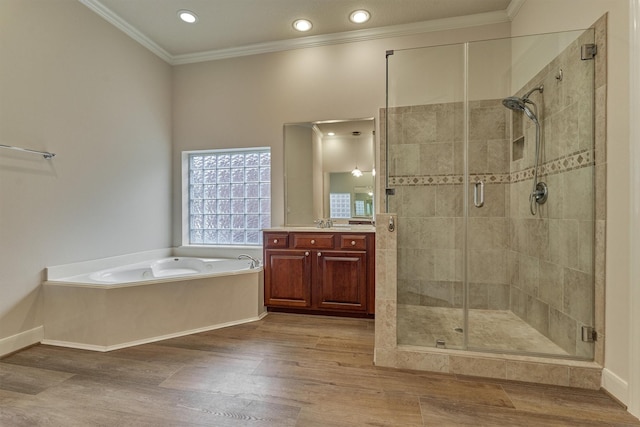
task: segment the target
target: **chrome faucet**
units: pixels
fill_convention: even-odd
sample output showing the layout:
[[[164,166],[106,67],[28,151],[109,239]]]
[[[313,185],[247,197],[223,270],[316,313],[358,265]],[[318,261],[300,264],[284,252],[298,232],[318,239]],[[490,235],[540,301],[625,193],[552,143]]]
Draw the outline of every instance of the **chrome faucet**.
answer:
[[[314,221],[318,228],[329,228],[333,227],[333,222],[331,218],[327,218],[329,219],[318,219]]]
[[[247,259],[251,260],[251,263],[249,268],[252,269],[256,268],[260,265],[260,261],[257,259],[249,255],[245,254],[241,254],[236,258],[239,259]]]

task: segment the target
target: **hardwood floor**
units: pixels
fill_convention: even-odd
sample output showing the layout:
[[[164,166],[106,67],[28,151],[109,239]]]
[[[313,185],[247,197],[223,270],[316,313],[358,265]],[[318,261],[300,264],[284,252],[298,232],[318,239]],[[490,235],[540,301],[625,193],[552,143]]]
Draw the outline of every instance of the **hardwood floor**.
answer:
[[[0,360],[0,426],[311,426],[541,426],[640,426],[639,422],[603,392],[428,373],[378,368],[372,365],[374,334],[372,320],[319,317],[272,313],[261,321],[106,353],[100,353],[41,345],[34,346]]]

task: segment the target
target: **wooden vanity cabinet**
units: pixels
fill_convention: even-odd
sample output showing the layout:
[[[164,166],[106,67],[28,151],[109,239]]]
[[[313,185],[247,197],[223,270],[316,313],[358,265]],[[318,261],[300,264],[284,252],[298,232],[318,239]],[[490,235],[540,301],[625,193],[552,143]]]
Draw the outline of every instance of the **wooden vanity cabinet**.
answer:
[[[306,312],[318,314],[341,314],[374,315],[375,237],[374,233],[308,232],[276,232],[264,231],[264,241],[265,305],[271,310]]]

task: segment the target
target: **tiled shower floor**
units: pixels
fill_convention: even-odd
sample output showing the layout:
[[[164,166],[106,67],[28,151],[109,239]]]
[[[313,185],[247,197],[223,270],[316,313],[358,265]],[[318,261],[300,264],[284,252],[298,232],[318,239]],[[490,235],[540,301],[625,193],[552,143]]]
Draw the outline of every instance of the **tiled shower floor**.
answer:
[[[552,354],[557,355],[569,354],[510,311],[492,310],[477,310],[471,309],[469,313],[469,349]],[[447,348],[462,348],[463,340],[463,333],[455,330],[463,327],[463,313],[461,309],[407,305],[398,304],[398,344],[435,347],[437,339],[444,340]]]

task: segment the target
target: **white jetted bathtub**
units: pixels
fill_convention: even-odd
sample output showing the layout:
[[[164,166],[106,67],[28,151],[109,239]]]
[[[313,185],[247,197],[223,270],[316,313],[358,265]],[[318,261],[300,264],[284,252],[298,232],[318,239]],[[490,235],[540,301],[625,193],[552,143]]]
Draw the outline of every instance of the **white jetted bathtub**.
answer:
[[[191,257],[169,257],[161,259],[144,261],[138,263],[105,269],[93,272],[48,281],[75,283],[89,286],[93,285],[117,287],[118,286],[128,286],[141,284],[140,282],[169,280],[173,281],[200,275],[212,276],[219,275],[238,274],[259,267],[256,262],[250,259],[197,258]]]
[[[55,345],[101,351],[107,351],[257,320],[266,314],[263,302],[263,268],[254,259],[177,257],[154,251],[163,255],[154,259],[144,259],[147,253],[47,268],[47,279],[44,283],[44,343]]]

